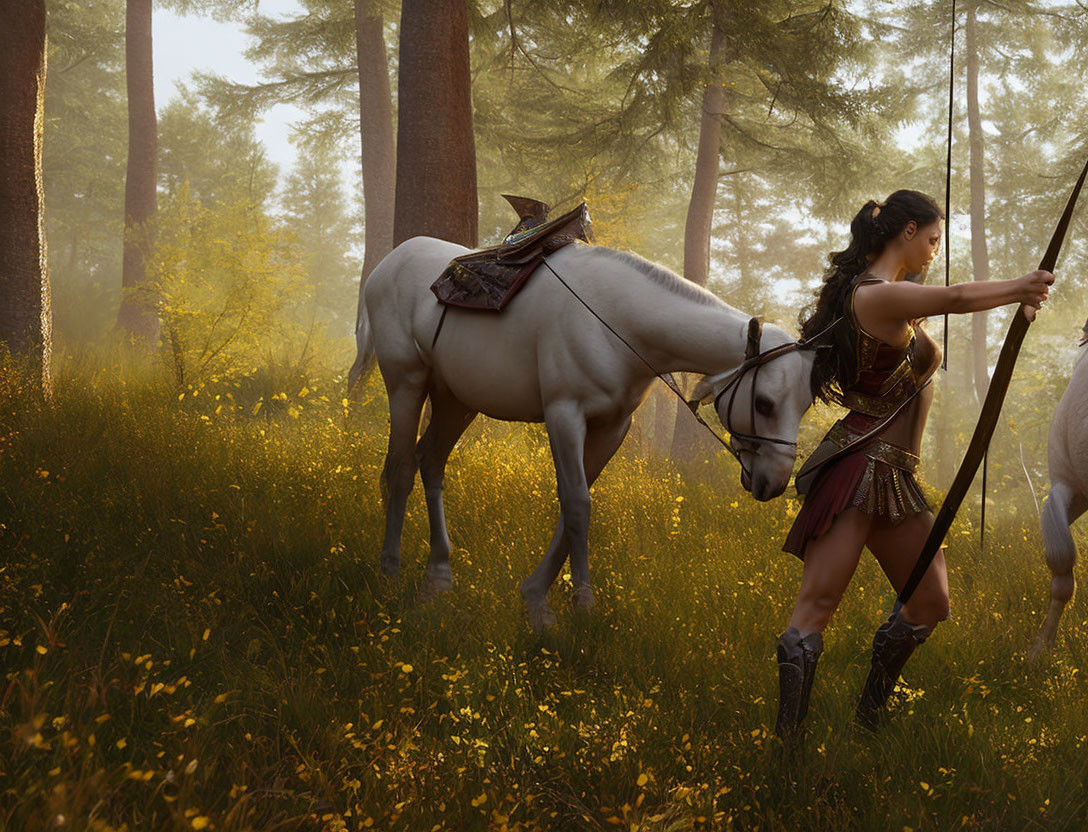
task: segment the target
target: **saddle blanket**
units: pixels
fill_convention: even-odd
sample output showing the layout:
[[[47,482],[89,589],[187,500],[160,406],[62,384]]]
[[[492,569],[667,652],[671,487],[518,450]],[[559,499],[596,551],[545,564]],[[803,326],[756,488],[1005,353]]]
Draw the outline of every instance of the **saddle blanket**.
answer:
[[[471,253],[452,260],[431,288],[439,302],[449,306],[499,312],[507,305],[546,256],[576,240],[592,243],[592,226],[585,203],[552,221],[546,221],[548,206],[535,200],[504,195],[520,214],[520,222],[499,246]]]

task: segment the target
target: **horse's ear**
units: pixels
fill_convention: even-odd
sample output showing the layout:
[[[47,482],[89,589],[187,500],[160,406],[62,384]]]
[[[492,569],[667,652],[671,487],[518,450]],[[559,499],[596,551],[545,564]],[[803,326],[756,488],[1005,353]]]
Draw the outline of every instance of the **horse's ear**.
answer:
[[[745,356],[745,360],[753,358],[759,354],[763,322],[758,318],[752,317],[749,322],[748,327],[747,340]]]
[[[733,368],[714,375],[703,376],[696,385],[687,401],[691,404],[695,404],[717,395],[721,390],[726,382],[735,376],[737,369]]]
[[[704,376],[696,385],[689,398],[689,402],[701,402],[714,395],[714,387],[716,382],[720,381],[721,375],[714,376]]]

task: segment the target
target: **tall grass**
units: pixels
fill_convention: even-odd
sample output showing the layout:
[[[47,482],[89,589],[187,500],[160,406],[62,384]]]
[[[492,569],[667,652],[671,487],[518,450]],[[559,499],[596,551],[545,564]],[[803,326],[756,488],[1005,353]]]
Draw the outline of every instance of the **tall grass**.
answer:
[[[1045,608],[1046,582],[1037,529],[1030,521],[1000,519],[983,558],[968,525],[954,526],[949,554],[953,615],[909,664],[893,721],[877,736],[853,728],[851,711],[867,668],[869,639],[893,600],[880,569],[866,557],[825,641],[804,749],[788,752],[772,736],[777,680],[772,650],[796,594],[800,563],[778,551],[797,503],[757,504],[741,493],[732,463],[723,459],[682,476],[663,464],[620,455],[595,487],[590,551],[599,607],[587,618],[571,613],[568,578],[551,594],[560,626],[542,637],[527,630],[516,586],[540,559],[557,517],[553,472],[542,428],[475,424],[451,457],[446,485],[456,589],[426,601],[420,592],[426,555],[426,514],[419,488],[412,495],[404,537],[404,578],[392,585],[376,569],[383,525],[378,479],[384,452],[386,413],[377,377],[358,406],[344,407],[338,379],[257,378],[181,391],[156,376],[87,365],[67,368],[51,406],[40,405],[11,368],[0,374],[0,659],[5,679],[0,707],[0,821],[5,829],[585,829],[1078,829],[1088,826],[1088,692],[1080,667],[1087,634],[1083,602],[1071,603],[1058,648],[1036,666],[1021,659]]]

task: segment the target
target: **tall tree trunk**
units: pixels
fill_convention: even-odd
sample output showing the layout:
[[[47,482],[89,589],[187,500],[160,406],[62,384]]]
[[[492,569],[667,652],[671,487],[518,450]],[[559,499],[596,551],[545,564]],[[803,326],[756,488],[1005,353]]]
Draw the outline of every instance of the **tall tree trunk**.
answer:
[[[78,267],[79,259],[80,227],[76,226],[72,230],[70,238],[69,252],[66,267],[66,271],[69,277],[74,276]]]
[[[129,122],[129,139],[125,197],[125,234],[123,246],[122,284],[123,294],[118,323],[130,334],[146,339],[153,345],[157,339],[159,326],[157,313],[148,289],[146,266],[151,244],[151,224],[156,212],[157,130],[153,83],[152,22],[152,0],[128,0],[126,10],[126,75]]]
[[[29,355],[47,398],[51,392],[51,348],[52,320],[44,225],[44,202],[42,176],[43,111],[46,61],[44,0],[0,0],[0,19],[7,21],[0,29],[0,339],[11,351]]]
[[[466,0],[405,0],[402,4],[399,56],[397,157],[394,238],[395,245],[413,236],[428,235],[473,247],[477,245],[478,211]]]
[[[967,102],[969,133],[970,202],[971,247],[973,279],[977,281],[988,280],[991,275],[985,231],[985,166],[984,139],[978,100],[979,58],[977,32],[977,4],[973,3],[968,8],[966,31],[967,63]],[[975,393],[980,404],[984,401],[989,384],[987,342],[987,311],[974,313],[972,321],[972,350]]]
[[[703,94],[700,134],[692,192],[685,224],[684,263],[684,276],[702,287],[707,285],[709,275],[711,231],[719,170],[721,119],[725,104],[725,94],[718,76],[726,48],[726,38],[720,15],[720,10],[715,3],[715,19],[711,42],[709,80]],[[685,404],[679,400],[676,404],[676,415],[671,454],[675,460],[690,461],[713,447],[700,433],[698,424]]]
[[[752,305],[760,295],[753,283],[753,277],[750,264],[752,251],[749,241],[750,232],[747,225],[747,215],[743,192],[745,184],[738,173],[730,178],[730,189],[732,198],[734,238],[734,256],[739,278],[736,305],[741,308],[751,310],[751,314],[763,314],[763,309],[755,309]],[[765,294],[763,302],[765,307]]]
[[[389,67],[383,32],[383,20],[373,0],[355,0],[356,41],[359,83],[361,154],[364,197],[365,252],[361,278],[363,284],[375,266],[393,248],[393,238],[396,162]]]

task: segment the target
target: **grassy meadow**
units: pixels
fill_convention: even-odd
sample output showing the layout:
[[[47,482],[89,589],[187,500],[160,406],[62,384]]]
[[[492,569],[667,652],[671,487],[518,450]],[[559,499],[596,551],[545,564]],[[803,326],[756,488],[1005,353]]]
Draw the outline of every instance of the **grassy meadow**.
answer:
[[[796,593],[801,565],[778,549],[797,505],[786,498],[760,505],[741,493],[735,464],[725,457],[685,474],[623,451],[595,486],[590,557],[599,606],[589,618],[571,613],[568,579],[551,593],[560,626],[539,637],[526,627],[516,586],[543,554],[558,513],[546,436],[541,427],[475,423],[451,457],[446,486],[456,588],[434,599],[420,597],[428,527],[421,487],[412,492],[404,538],[404,576],[392,585],[377,570],[383,523],[378,477],[384,454],[386,410],[376,372],[359,403],[345,407],[341,379],[267,373],[180,391],[164,375],[70,361],[62,366],[53,404],[39,404],[10,366],[0,374],[0,828],[10,830],[516,830],[856,829],[869,830],[1082,829],[1088,827],[1088,675],[1081,670],[1088,633],[1084,595],[1070,604],[1056,650],[1034,665],[1022,658],[1045,611],[1047,578],[1034,511],[998,518],[984,558],[967,519],[954,528],[949,555],[953,616],[909,663],[895,718],[878,736],[854,729],[851,711],[867,670],[870,639],[894,599],[879,568],[867,556],[826,638],[804,749],[790,753],[772,735],[778,686],[773,650]]]

